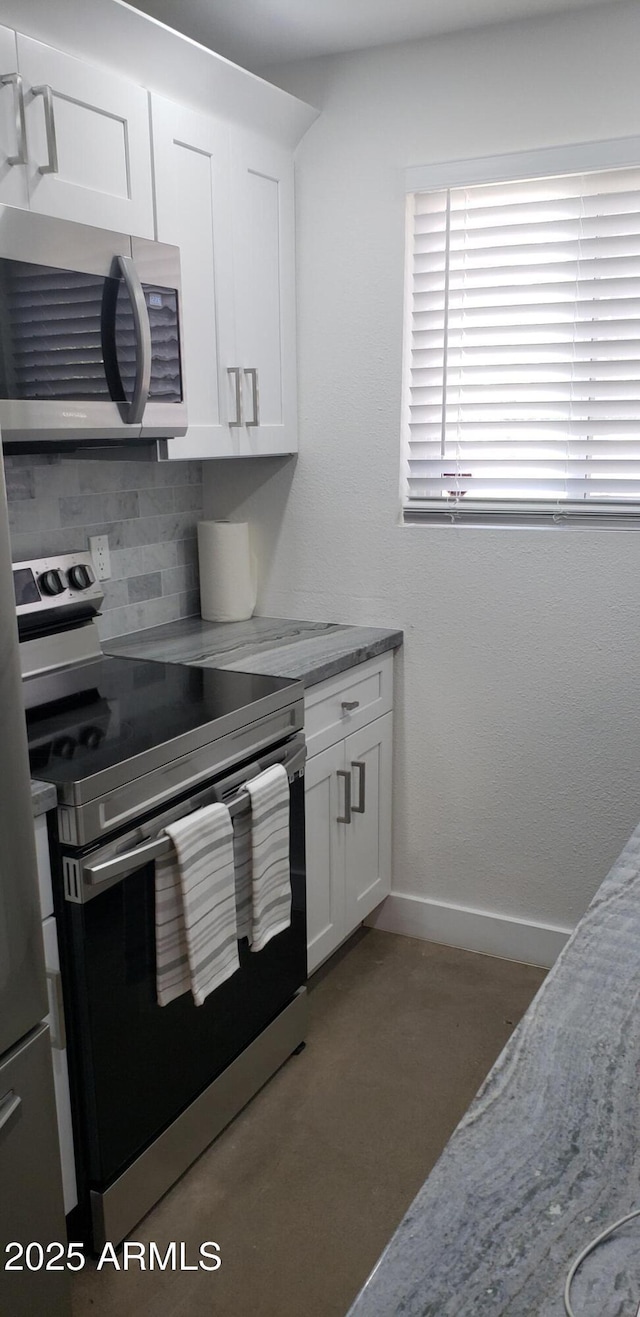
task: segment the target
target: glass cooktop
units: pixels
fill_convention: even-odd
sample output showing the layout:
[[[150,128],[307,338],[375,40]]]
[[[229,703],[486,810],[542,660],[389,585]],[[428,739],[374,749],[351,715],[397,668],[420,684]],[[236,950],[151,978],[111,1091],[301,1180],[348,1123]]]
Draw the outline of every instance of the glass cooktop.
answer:
[[[53,674],[28,678],[27,722],[31,775],[58,785],[76,783],[158,747],[166,746],[166,763],[174,757],[173,741],[204,728],[204,742],[246,726],[275,707],[281,709],[299,698],[300,683],[287,679],[134,659],[113,657],[93,660]]]

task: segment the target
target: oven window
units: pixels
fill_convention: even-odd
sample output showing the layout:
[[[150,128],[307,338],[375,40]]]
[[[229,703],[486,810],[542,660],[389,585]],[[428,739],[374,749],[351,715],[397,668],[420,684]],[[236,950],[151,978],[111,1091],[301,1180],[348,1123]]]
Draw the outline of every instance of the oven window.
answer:
[[[1,258],[0,263],[0,397],[7,399],[72,401],[93,400],[130,401],[134,389],[136,370],[136,344],[132,309],[124,284],[121,279]],[[146,284],[144,289],[151,329],[152,353],[150,400],[167,402],[182,400],[177,291]]]

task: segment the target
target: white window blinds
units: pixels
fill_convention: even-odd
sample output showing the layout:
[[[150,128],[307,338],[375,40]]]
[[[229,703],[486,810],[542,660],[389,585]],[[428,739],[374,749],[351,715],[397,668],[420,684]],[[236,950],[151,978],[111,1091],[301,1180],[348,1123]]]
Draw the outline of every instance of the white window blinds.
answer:
[[[412,193],[409,197],[405,347],[405,514],[439,513],[462,520],[472,510],[574,514],[640,515],[640,167]]]

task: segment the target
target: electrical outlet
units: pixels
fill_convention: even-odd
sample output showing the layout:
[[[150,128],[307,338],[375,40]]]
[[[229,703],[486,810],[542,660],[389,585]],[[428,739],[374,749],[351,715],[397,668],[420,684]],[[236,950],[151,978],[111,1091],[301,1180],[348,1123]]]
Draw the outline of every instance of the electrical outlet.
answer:
[[[110,578],[111,574],[110,563],[110,556],[108,536],[104,535],[100,536],[89,537],[88,541],[97,577],[100,581]]]

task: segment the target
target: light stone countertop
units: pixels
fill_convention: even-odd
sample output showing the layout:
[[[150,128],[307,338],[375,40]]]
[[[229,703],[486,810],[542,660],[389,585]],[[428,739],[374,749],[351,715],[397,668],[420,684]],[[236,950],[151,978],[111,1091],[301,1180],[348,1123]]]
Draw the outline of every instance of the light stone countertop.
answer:
[[[32,809],[34,818],[48,811],[56,806],[57,798],[55,786],[49,783],[35,780],[31,780]]]
[[[403,631],[374,628],[255,617],[240,623],[208,623],[197,616],[103,641],[102,648],[106,654],[293,678],[310,685],[401,645],[403,641]],[[47,783],[32,781],[33,817],[56,807],[56,788]]]
[[[610,872],[415,1199],[349,1314],[355,1317],[564,1317],[563,1286],[572,1259],[605,1227],[640,1206],[640,825]],[[640,1301],[640,1218],[629,1223],[584,1261],[572,1288],[572,1304],[578,1317],[620,1317],[637,1312]]]
[[[213,623],[192,617],[103,642],[104,652],[115,655],[298,679],[309,686],[403,644],[403,631],[336,624],[254,617],[245,622]]]

